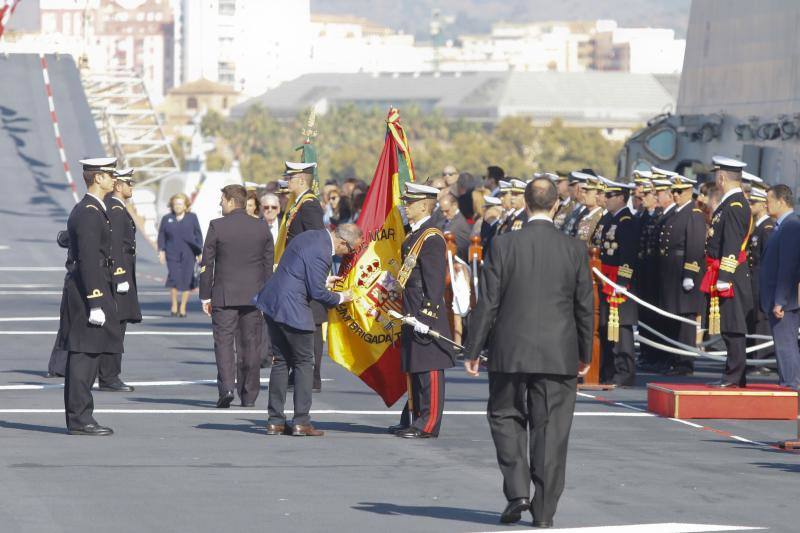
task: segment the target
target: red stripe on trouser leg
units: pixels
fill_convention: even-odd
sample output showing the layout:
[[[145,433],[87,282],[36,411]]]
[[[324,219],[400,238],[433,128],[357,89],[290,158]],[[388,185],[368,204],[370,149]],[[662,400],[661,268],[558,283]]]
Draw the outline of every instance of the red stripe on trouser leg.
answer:
[[[431,433],[436,426],[438,415],[438,371],[432,370],[430,373],[430,396],[429,417],[428,421],[423,430],[428,433]]]

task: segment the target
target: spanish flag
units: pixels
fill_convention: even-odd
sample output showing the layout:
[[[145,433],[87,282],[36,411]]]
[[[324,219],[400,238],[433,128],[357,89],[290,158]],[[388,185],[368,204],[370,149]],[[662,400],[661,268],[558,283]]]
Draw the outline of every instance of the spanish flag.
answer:
[[[405,182],[414,180],[414,171],[408,142],[400,122],[399,110],[392,108],[389,112],[384,146],[358,222],[364,234],[364,244],[343,263],[339,274],[342,278],[337,284],[337,290],[352,289],[354,300],[329,311],[329,328],[328,332],[329,352],[332,359],[358,376],[381,396],[387,406],[393,405],[406,391],[406,380],[400,366],[400,322],[391,320],[388,310],[402,311],[402,288],[396,280],[402,264],[401,246],[405,236],[404,225],[399,211],[401,191]]]

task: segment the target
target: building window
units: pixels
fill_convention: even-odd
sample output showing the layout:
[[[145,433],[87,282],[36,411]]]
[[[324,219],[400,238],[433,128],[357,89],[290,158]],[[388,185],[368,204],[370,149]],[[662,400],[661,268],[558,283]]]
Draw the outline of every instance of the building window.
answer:
[[[231,62],[218,62],[218,80],[220,83],[231,84],[235,83],[235,64]]]
[[[198,105],[197,98],[192,96],[187,98],[186,105],[187,109],[197,109]]]
[[[224,97],[222,103],[223,110],[228,108],[228,98],[226,97]]]
[[[236,0],[219,0],[218,13],[222,16],[234,16],[236,11]]]

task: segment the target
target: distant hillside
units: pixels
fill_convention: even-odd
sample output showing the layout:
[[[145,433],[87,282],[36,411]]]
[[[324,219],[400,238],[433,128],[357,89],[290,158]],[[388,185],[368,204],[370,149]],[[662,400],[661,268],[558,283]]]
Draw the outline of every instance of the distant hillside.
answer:
[[[434,8],[439,8],[443,15],[455,17],[453,24],[445,28],[445,33],[449,38],[459,34],[489,32],[492,22],[507,21],[522,22],[526,21],[615,19],[625,27],[665,27],[675,29],[679,37],[685,37],[691,0],[403,0],[311,0],[312,13],[349,14],[367,18],[383,25],[413,34],[420,40],[428,40],[431,13]]]

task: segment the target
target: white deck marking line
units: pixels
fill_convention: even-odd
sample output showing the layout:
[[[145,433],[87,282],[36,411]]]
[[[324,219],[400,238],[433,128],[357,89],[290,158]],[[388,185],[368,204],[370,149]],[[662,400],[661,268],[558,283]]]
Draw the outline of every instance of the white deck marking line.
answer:
[[[267,414],[267,410],[247,409],[225,409],[209,408],[187,409],[127,409],[101,408],[94,409],[94,413],[118,414],[196,414],[200,413],[223,414]],[[354,410],[312,410],[311,415],[327,415],[331,414],[344,415],[376,415],[381,416],[385,415],[396,416],[401,414],[401,410],[386,411]],[[25,409],[0,409],[0,414],[42,414],[63,413],[65,409],[41,409],[27,408]],[[583,412],[576,412],[575,416],[648,416],[634,413]],[[451,416],[486,416],[485,411],[455,411],[445,410],[443,414]],[[286,410],[286,413],[293,413],[293,410]]]
[[[11,266],[9,267],[0,267],[0,271],[13,272],[47,272],[56,271],[65,272],[66,268],[63,266],[48,267],[36,266]]]
[[[197,385],[216,384],[218,380],[212,379],[204,379],[202,380],[177,380],[155,381],[128,381],[127,384],[137,387],[170,386]],[[54,383],[52,384],[36,384],[14,385],[4,385],[0,386],[0,391],[7,390],[45,390],[50,389],[63,388],[63,383]],[[332,382],[336,379],[330,378],[322,378],[321,382]],[[269,377],[264,378],[260,378],[260,383],[269,383]],[[97,390],[97,382],[95,382],[93,389]]]
[[[35,284],[13,283],[6,284],[0,284],[0,288],[5,289],[35,289],[58,288],[63,288],[63,284]]]
[[[638,524],[611,526],[596,526],[584,527],[551,529],[551,533],[695,533],[718,532],[763,530],[768,529],[763,527],[718,525],[712,524],[666,523],[658,523],[656,524]],[[517,533],[530,533],[539,532],[541,529],[529,529],[525,530],[513,530]]]
[[[25,291],[1,290],[0,295],[7,296],[46,296],[63,295],[61,290],[46,291],[44,290],[37,291],[33,290]],[[163,296],[171,294],[167,291],[138,291],[138,296]]]
[[[56,322],[60,321],[60,317],[56,316],[52,317],[0,317],[0,322],[37,322],[52,321]],[[162,316],[151,315],[143,315],[143,320],[159,320],[167,317]]]
[[[194,331],[127,331],[125,336],[134,335],[172,336],[212,336],[213,332],[209,330],[205,331],[198,330]],[[38,331],[16,330],[9,330],[7,331],[0,331],[0,335],[56,335],[58,331]]]

